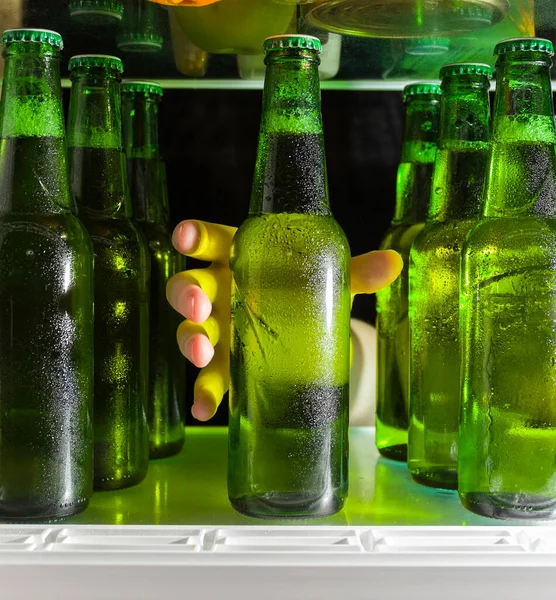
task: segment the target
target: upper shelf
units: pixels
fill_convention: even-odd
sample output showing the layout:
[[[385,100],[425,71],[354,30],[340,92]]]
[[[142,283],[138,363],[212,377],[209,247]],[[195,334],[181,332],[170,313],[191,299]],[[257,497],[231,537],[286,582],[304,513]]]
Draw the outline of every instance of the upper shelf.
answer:
[[[400,90],[408,81],[436,79],[440,67],[446,63],[466,61],[493,63],[492,48],[501,39],[536,35],[556,40],[556,8],[553,0],[155,0],[166,5],[145,0],[0,0],[0,31],[12,27],[29,26],[57,30],[66,40],[61,76],[67,77],[67,62],[72,55],[87,53],[114,54],[124,59],[125,77],[157,80],[167,88],[258,89],[262,84],[264,65],[261,50],[263,39],[270,35],[292,32],[308,33],[319,36],[323,43],[321,74],[324,89],[362,90]]]

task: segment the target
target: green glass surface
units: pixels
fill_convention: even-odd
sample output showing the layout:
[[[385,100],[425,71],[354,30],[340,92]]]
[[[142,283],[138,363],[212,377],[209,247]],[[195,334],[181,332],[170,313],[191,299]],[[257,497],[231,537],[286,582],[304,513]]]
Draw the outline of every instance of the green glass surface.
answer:
[[[549,74],[552,53],[542,50],[501,53],[497,61],[497,89],[482,220],[471,230],[464,249],[461,307],[464,334],[463,361],[464,369],[458,467],[459,491],[463,504],[473,512],[499,517],[549,518],[556,509],[556,471],[553,463],[556,450],[556,380],[554,376],[556,345],[556,171],[554,110]]]
[[[409,321],[411,333],[410,356],[410,417],[408,437],[408,465],[414,480],[435,487],[457,489],[457,457],[460,398],[460,370],[459,297],[461,250],[467,234],[479,217],[487,163],[490,116],[489,84],[490,68],[479,65],[458,65],[443,69],[441,120],[430,207],[425,226],[415,240],[410,253],[409,278]]]
[[[142,231],[148,243],[150,258],[149,386],[147,415],[150,437],[150,458],[158,458],[178,453],[184,445],[184,399],[185,361],[176,343],[176,333],[179,317],[166,300],[166,284],[169,278],[181,269],[179,256],[172,246],[164,195],[165,179],[158,146],[158,103],[161,91],[133,83],[123,83],[122,88],[122,99],[124,140],[127,159],[127,170],[135,222]]]
[[[230,423],[228,487],[231,504],[241,512],[262,517],[283,517],[322,516],[340,510],[347,494],[349,342],[350,297],[349,286],[350,251],[347,239],[329,209],[321,115],[317,51],[306,48],[286,48],[266,53],[267,68],[258,151],[249,216],[240,227],[234,239],[231,253],[232,297]]]
[[[92,410],[93,376],[92,278],[93,256],[90,239],[76,216],[68,179],[59,69],[59,47],[62,41],[57,38],[51,44],[32,30],[28,33],[20,31],[13,42],[4,36],[5,79],[0,104],[0,496],[0,520],[47,520],[60,518],[85,510],[92,493]]]
[[[183,452],[175,456],[151,462],[147,477],[141,485],[108,493],[94,493],[88,510],[64,522],[70,524],[219,526],[236,525],[261,525],[261,520],[243,515],[234,510],[228,499],[226,484],[228,443],[227,429],[220,427],[188,427],[186,434],[187,443]],[[406,465],[381,458],[376,449],[373,428],[356,428],[350,430],[350,454],[349,469],[350,493],[342,510],[334,515],[324,518],[285,521],[281,519],[265,520],[264,525],[296,524],[350,526],[368,525],[401,526],[500,526],[499,521],[479,516],[464,510],[455,492],[430,488],[418,485],[412,481]],[[515,521],[507,524],[518,525],[525,521]]]
[[[389,286],[377,293],[377,385],[376,440],[379,451],[386,457],[403,461],[407,460],[407,449],[409,402],[408,380],[409,374],[408,270],[409,254],[413,241],[424,225],[429,203],[437,140],[440,109],[440,90],[438,86],[413,84],[405,88],[406,116],[401,160],[398,170],[395,213],[391,225],[381,245],[381,249],[395,249],[402,257],[404,265],[401,275]]]
[[[131,220],[131,207],[126,178],[125,156],[122,145],[119,71],[110,67],[76,67],[72,72],[72,89],[68,122],[68,138],[71,180],[80,218],[91,235],[95,254],[94,277],[95,338],[94,421],[94,485],[96,490],[108,490],[134,485],[143,480],[147,472],[149,455],[148,432],[145,410],[148,396],[149,253],[145,240]]]

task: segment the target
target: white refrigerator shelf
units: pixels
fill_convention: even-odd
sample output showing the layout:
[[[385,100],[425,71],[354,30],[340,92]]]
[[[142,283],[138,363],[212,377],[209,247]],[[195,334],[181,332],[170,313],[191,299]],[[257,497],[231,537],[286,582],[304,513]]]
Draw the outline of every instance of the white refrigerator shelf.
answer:
[[[228,503],[226,487],[226,430],[222,428],[189,428],[185,450],[179,456],[151,462],[147,478],[141,485],[116,492],[94,494],[90,506],[84,512],[61,523],[36,525],[0,524],[0,600],[157,600],[198,596],[205,600],[340,600],[415,600],[471,600],[512,599],[556,600],[556,527],[547,522],[498,521],[471,514],[462,507],[455,492],[433,490],[413,483],[405,465],[378,457],[372,428],[351,430],[350,495],[343,510],[332,517],[302,521],[262,521],[237,514]]]
[[[137,600],[166,598],[193,593],[209,598],[274,600],[280,598],[327,599],[397,599],[409,595],[414,598],[464,600],[489,598],[551,600],[556,597],[556,527],[409,527],[243,526],[228,527],[116,526],[4,526],[0,528],[0,598],[10,600],[37,598],[58,600],[91,599]]]

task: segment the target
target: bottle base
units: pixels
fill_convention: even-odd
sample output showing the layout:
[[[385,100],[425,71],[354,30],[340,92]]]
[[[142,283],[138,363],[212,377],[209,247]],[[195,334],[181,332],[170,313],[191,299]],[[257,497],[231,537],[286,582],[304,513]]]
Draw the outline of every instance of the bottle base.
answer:
[[[163,444],[155,445],[150,445],[150,451],[149,456],[151,460],[155,460],[170,457],[179,454],[184,447],[185,439],[181,437],[181,439]]]
[[[95,475],[93,487],[95,492],[113,491],[120,490],[135,486],[141,483],[145,478],[147,474],[147,470],[141,472],[132,474],[122,478],[107,476],[98,477]]]
[[[315,499],[314,495],[286,493],[288,494],[268,494],[264,496],[244,496],[240,498],[229,498],[233,508],[238,512],[246,516],[267,519],[285,519],[289,520],[298,519],[321,518],[330,516],[340,511],[344,504],[344,498],[331,497]]]
[[[401,462],[407,462],[407,444],[398,444],[400,445],[386,446],[388,447],[377,448],[379,453],[384,457],[393,460]]]
[[[457,469],[434,468],[432,469],[410,469],[410,473],[413,480],[418,483],[425,486],[434,488],[450,490],[457,490],[458,484]]]
[[[13,511],[5,512],[0,505],[0,523],[6,523],[13,524],[17,523],[24,524],[56,523],[81,513],[89,506],[89,499],[85,499],[73,504],[70,506],[56,510],[51,507],[48,509],[40,509],[34,508],[22,513],[17,514]],[[22,511],[21,504],[17,510]]]
[[[491,518],[510,520],[549,519],[556,517],[556,498],[527,494],[499,493],[495,494],[479,492],[460,493],[461,504],[468,510],[479,515]]]

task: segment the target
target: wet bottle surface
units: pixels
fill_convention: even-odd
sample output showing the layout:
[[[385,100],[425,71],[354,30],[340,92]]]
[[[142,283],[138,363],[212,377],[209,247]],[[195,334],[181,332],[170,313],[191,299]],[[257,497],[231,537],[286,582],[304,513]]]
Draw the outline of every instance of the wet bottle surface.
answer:
[[[119,59],[100,56],[78,56],[70,60],[72,89],[68,122],[68,139],[72,187],[80,218],[91,235],[95,257],[94,275],[95,281],[94,299],[95,303],[94,486],[96,490],[119,489],[140,483],[147,474],[149,453],[146,411],[148,388],[148,290],[149,258],[145,241],[131,221],[131,206],[127,187],[125,157],[122,146],[119,80],[122,66]]]
[[[556,508],[556,473],[554,465],[556,450],[556,379],[555,375],[556,335],[556,184],[555,130],[550,74],[553,45],[545,40],[525,39],[502,42],[497,47],[497,90],[482,219],[471,231],[464,247],[461,307],[464,336],[462,401],[458,469],[458,491],[465,507],[479,514],[503,518],[546,518],[552,516]]]
[[[142,231],[149,245],[151,264],[150,282],[149,365],[149,394],[147,406],[147,417],[150,435],[150,458],[159,458],[179,453],[184,444],[184,398],[185,362],[175,342],[176,330],[180,320],[178,315],[167,302],[165,290],[168,279],[180,270],[179,256],[172,246],[164,195],[165,178],[163,164],[160,160],[158,145],[158,104],[163,91],[158,85],[145,82],[130,82],[122,83],[122,102],[127,169],[133,208],[134,220]]]
[[[66,151],[59,70],[59,56],[63,40],[58,34],[42,30],[14,30],[5,32],[2,39],[6,65],[0,112],[0,496],[0,520],[53,520],[76,514],[86,508],[93,490],[92,398],[93,394],[93,325],[92,282],[93,254],[89,236],[76,216],[67,175]]]
[[[349,270],[350,251],[346,237],[330,212],[327,190],[318,72],[319,40],[306,36],[281,36],[265,41],[267,68],[258,154],[249,217],[241,226],[234,239],[231,256],[232,282],[231,370],[228,491],[233,506],[240,512],[259,517],[281,518],[326,516],[341,509],[348,491],[348,436],[349,323],[350,315]]]
[[[441,90],[438,85],[414,84],[405,87],[406,119],[401,161],[398,169],[395,216],[380,249],[392,249],[400,253],[404,262],[403,272],[391,285],[377,293],[377,391],[376,442],[379,452],[386,457],[403,461],[407,460],[407,449],[409,406],[409,330],[408,311],[409,253],[414,240],[423,227],[429,205],[439,123]]]
[[[410,253],[409,318],[411,332],[410,389],[410,415],[408,457],[408,466],[414,480],[429,486],[457,489],[457,456],[460,401],[460,369],[459,296],[461,252],[467,233],[479,218],[488,154],[490,110],[489,89],[492,70],[486,65],[462,63],[444,66],[439,74],[442,80],[441,121],[430,208],[425,226],[416,238]]]

